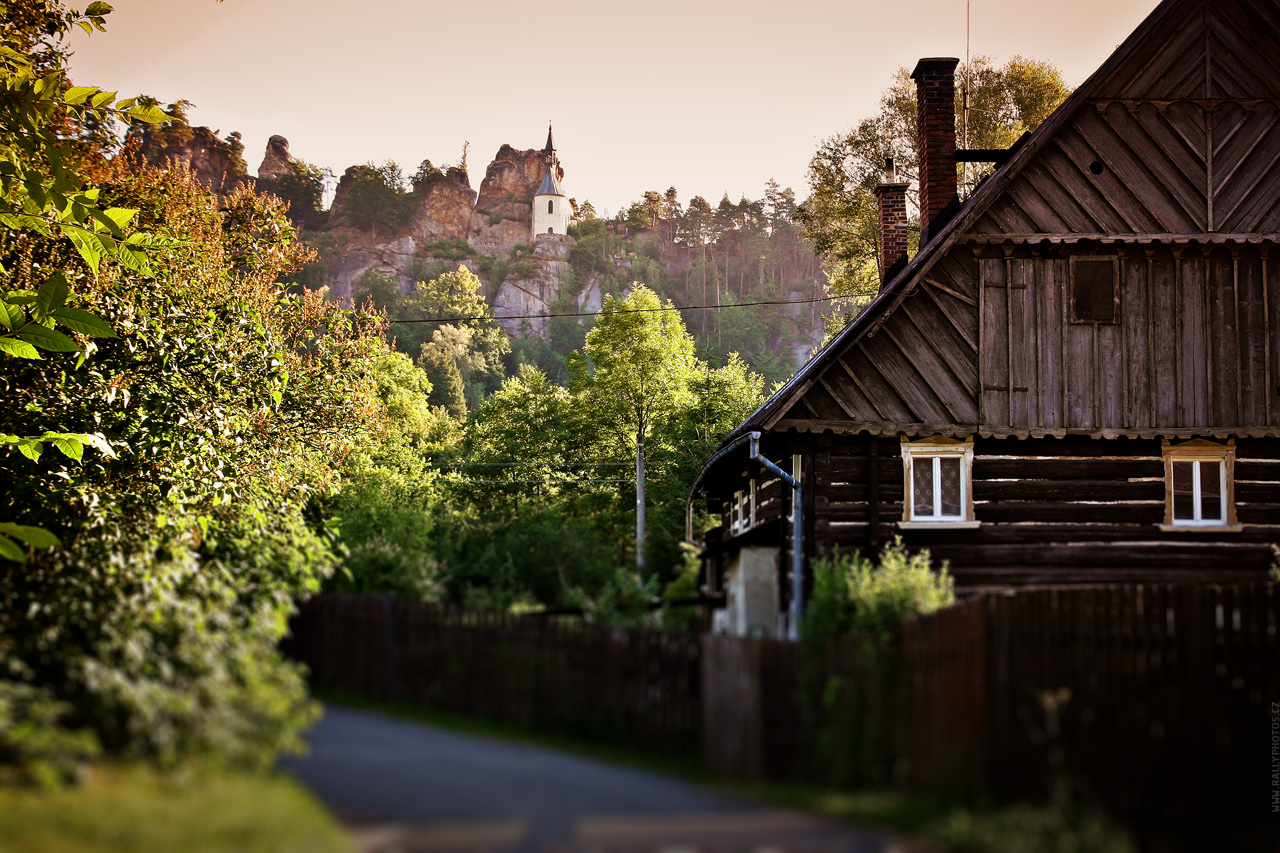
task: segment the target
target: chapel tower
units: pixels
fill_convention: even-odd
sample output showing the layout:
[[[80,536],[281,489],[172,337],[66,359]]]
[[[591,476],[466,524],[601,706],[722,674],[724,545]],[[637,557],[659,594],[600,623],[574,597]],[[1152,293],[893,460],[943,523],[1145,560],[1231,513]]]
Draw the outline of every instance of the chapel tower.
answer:
[[[540,234],[565,235],[567,231],[570,219],[570,205],[560,186],[557,176],[559,162],[554,146],[551,126],[549,122],[547,142],[543,151],[545,162],[544,177],[533,198],[532,233],[535,241]]]

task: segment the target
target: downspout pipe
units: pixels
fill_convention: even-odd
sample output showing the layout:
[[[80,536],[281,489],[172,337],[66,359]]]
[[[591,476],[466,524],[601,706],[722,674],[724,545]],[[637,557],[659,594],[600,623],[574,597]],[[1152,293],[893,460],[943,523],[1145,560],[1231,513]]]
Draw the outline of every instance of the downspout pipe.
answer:
[[[803,487],[801,482],[759,452],[760,431],[753,431],[746,436],[749,442],[750,458],[760,463],[763,467],[776,475],[792,489],[792,575],[791,608],[788,634],[791,641],[798,641],[804,609],[803,594],[804,588],[803,497]]]
[[[788,636],[793,641],[799,640],[799,625],[804,613],[803,592],[804,587],[803,498],[803,488],[801,482],[760,453],[759,444],[761,436],[760,431],[752,431],[740,437],[721,449],[705,464],[696,481],[686,504],[686,540],[692,543],[692,506],[693,498],[704,475],[719,461],[741,448],[744,444],[748,446],[749,458],[777,476],[792,489],[792,589]]]

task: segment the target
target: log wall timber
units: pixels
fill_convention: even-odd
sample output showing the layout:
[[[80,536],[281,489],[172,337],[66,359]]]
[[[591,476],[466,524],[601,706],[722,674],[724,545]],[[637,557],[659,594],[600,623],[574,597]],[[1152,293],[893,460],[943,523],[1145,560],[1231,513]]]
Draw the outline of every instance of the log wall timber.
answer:
[[[1160,441],[1152,439],[976,439],[972,484],[977,518],[983,524],[977,530],[899,529],[903,497],[901,445],[897,439],[863,436],[793,436],[812,445],[815,478],[811,558],[833,550],[869,552],[900,535],[910,548],[929,548],[936,558],[949,560],[958,588],[969,591],[1014,585],[1107,582],[1232,582],[1263,579],[1273,559],[1272,543],[1280,540],[1280,439],[1241,439],[1237,444],[1236,497],[1243,532],[1161,532],[1163,518],[1165,489]],[[784,528],[774,528],[772,542],[790,547]]]

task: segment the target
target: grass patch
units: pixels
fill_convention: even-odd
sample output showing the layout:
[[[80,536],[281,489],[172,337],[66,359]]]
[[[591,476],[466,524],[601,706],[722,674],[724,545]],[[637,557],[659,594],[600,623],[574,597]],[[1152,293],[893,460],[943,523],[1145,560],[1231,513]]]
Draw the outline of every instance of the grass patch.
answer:
[[[16,853],[224,853],[350,853],[350,844],[333,817],[298,784],[283,776],[220,773],[169,775],[141,766],[97,766],[85,786],[50,792],[21,788],[0,788],[0,850]]]

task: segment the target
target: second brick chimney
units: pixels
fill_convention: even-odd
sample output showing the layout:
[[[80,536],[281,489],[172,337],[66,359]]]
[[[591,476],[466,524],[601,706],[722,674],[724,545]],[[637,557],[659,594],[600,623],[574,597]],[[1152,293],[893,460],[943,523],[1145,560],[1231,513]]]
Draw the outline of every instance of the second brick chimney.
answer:
[[[958,58],[925,58],[920,60],[911,75],[916,84],[917,94],[921,243],[926,243],[945,220],[939,215],[946,213],[957,197],[954,72],[959,62]]]
[[[908,183],[899,181],[893,157],[887,157],[883,182],[874,189],[879,203],[880,273],[882,286],[906,264],[908,253],[908,219],[906,201]]]

